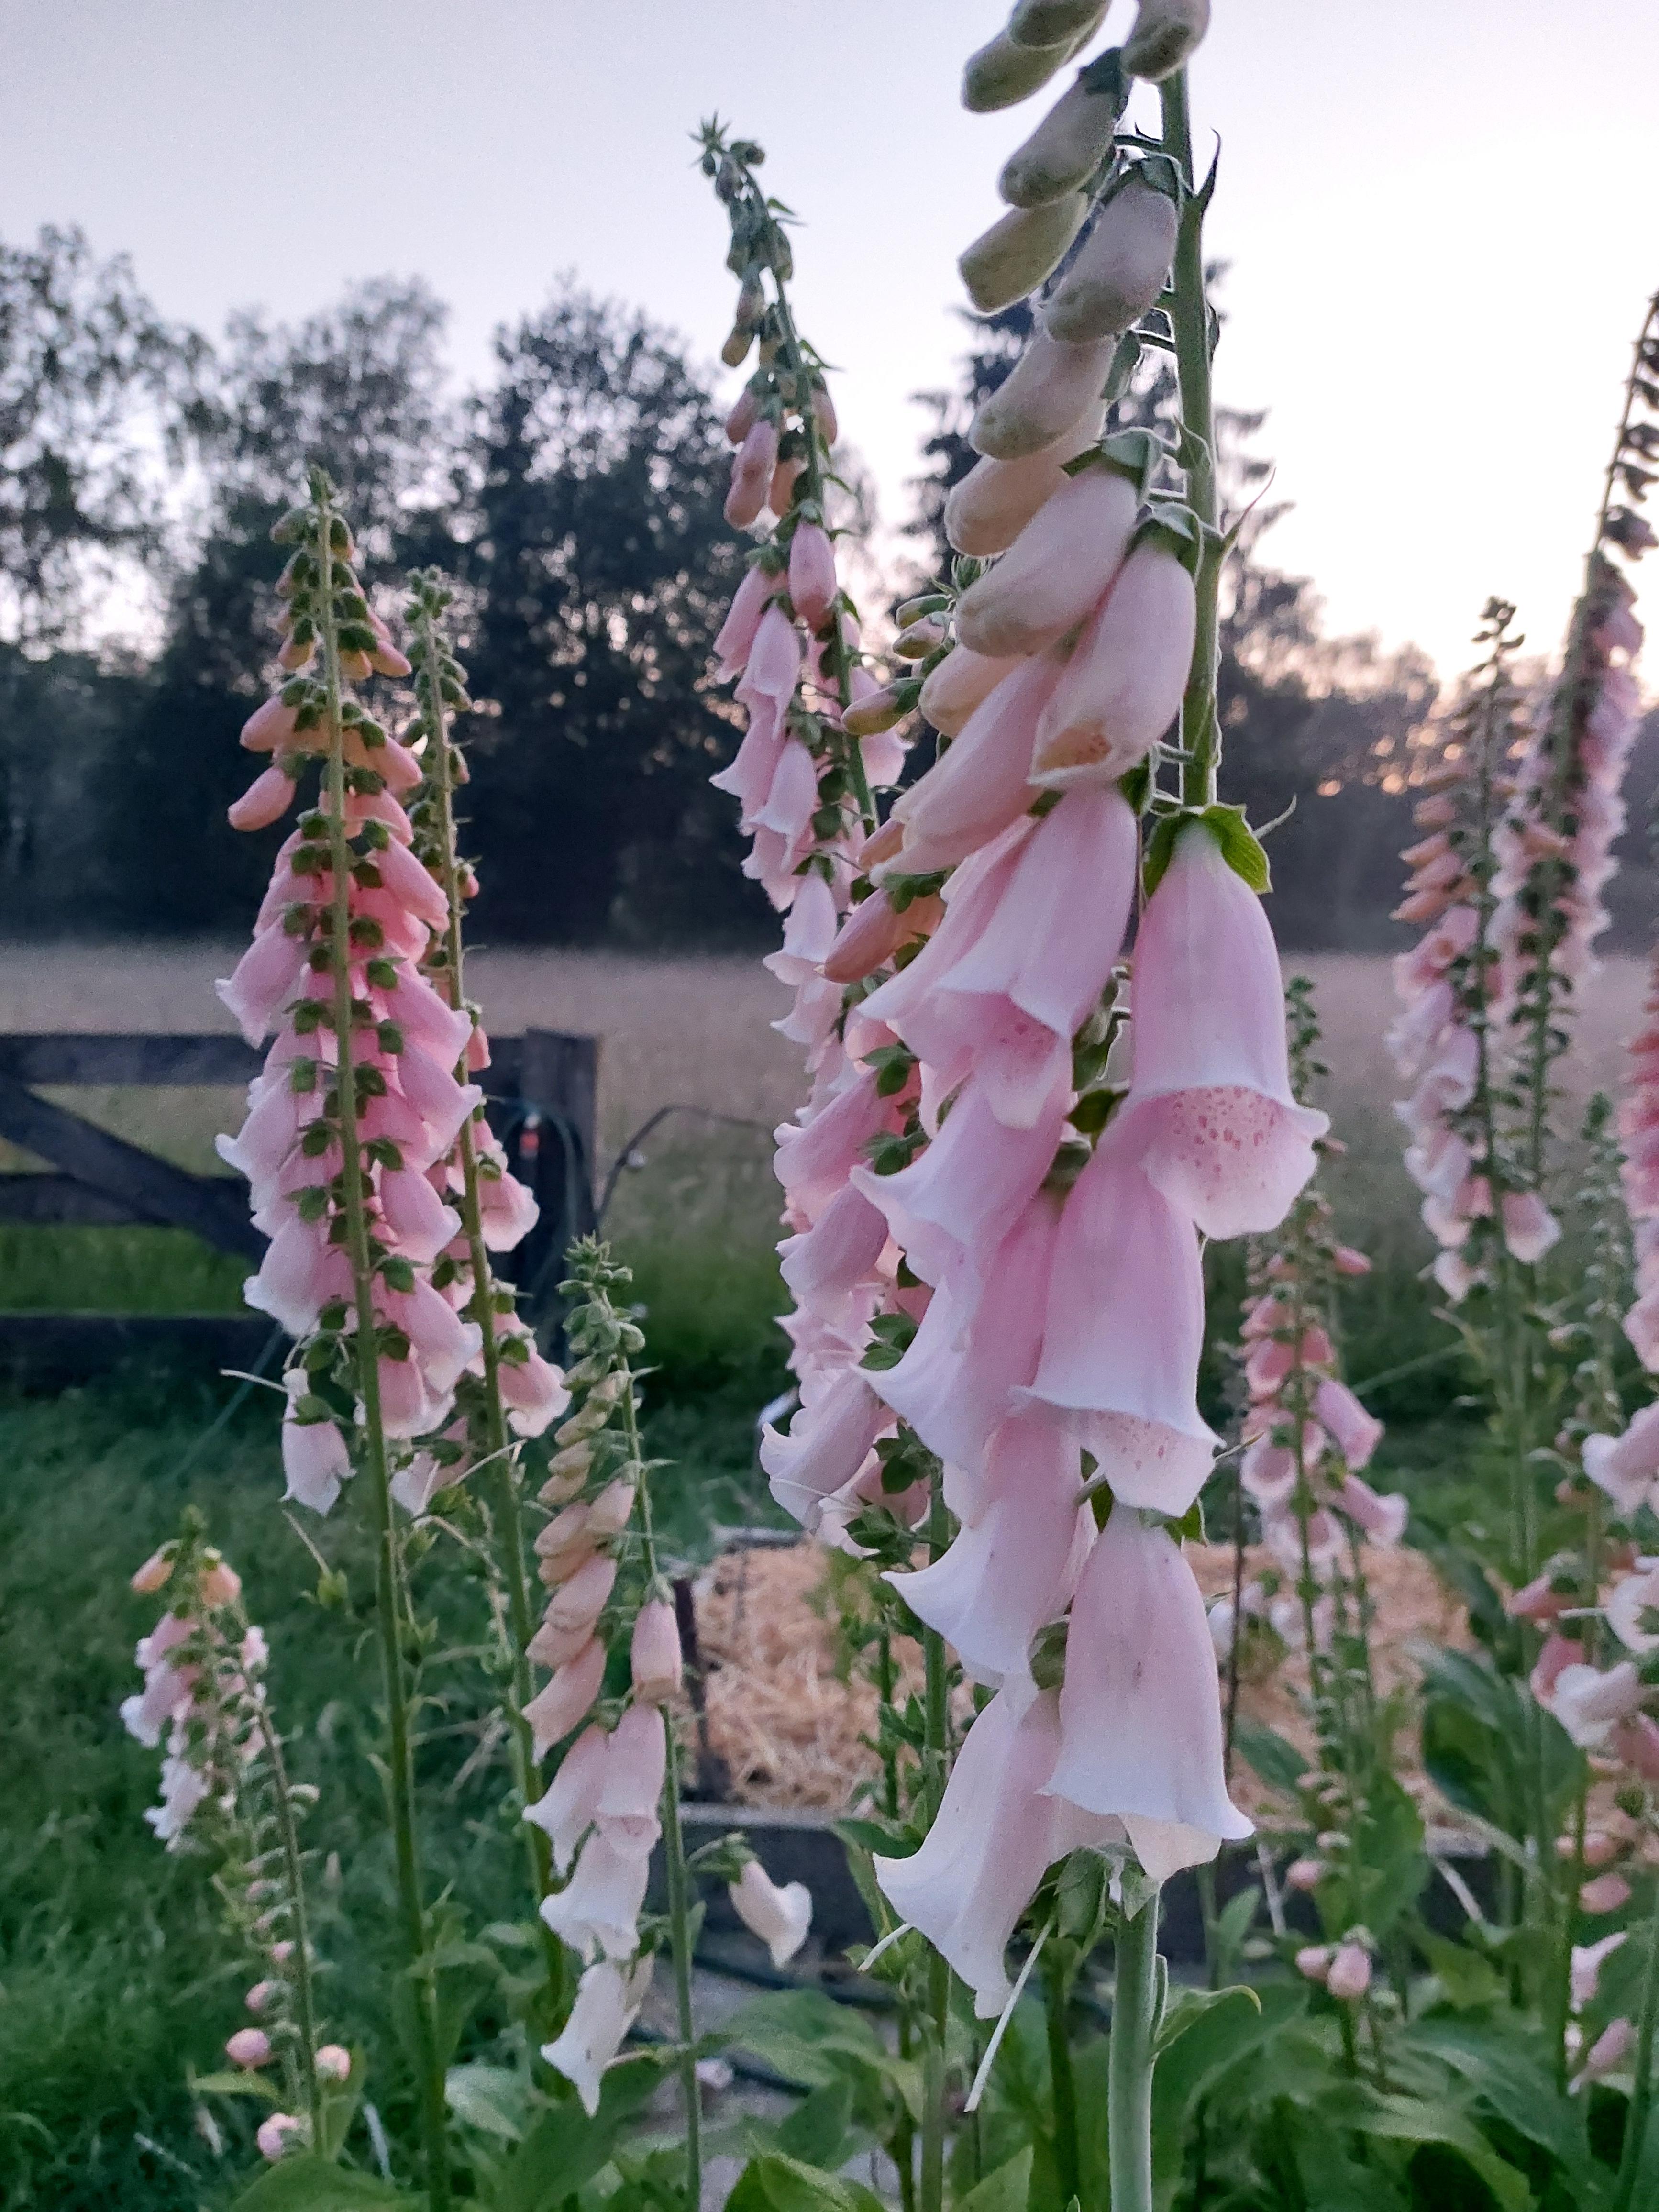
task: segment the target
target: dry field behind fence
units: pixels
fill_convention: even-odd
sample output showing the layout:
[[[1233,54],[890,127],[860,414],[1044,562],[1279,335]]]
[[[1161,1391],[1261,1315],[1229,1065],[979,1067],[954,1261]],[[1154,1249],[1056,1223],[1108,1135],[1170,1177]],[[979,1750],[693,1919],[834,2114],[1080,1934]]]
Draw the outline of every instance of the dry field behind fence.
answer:
[[[675,959],[606,951],[515,949],[472,954],[468,975],[492,1030],[505,1034],[532,1026],[594,1034],[601,1039],[599,1142],[602,1168],[649,1114],[678,1102],[755,1125],[741,1128],[678,1117],[647,1144],[648,1172],[623,1179],[612,1224],[621,1235],[709,1235],[732,1243],[767,1237],[776,1209],[767,1131],[792,1110],[804,1091],[798,1050],[770,1029],[787,996],[757,959],[736,955]],[[237,945],[126,944],[9,946],[0,957],[0,1030],[209,1030],[231,1027],[211,988],[239,956]],[[1388,961],[1376,957],[1320,956],[1286,962],[1316,981],[1331,1075],[1323,1100],[1350,1152],[1336,1179],[1336,1194],[1354,1238],[1395,1247],[1413,1235],[1413,1196],[1399,1165],[1399,1133],[1390,1109],[1398,1091],[1382,1040],[1394,1012]],[[65,1102],[196,1169],[211,1167],[214,1131],[236,1126],[241,1102],[222,1093],[80,1093]],[[1614,957],[1587,989],[1565,1079],[1573,1120],[1592,1088],[1618,1082],[1621,1041],[1632,1032],[1642,993],[1642,963]]]

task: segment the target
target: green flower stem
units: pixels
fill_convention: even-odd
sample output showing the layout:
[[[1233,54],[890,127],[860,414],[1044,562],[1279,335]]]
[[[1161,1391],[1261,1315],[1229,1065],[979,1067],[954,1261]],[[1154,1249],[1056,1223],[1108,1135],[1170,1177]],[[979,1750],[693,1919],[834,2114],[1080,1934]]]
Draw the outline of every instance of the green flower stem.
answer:
[[[1650,1929],[1650,1946],[1635,2057],[1634,2093],[1626,2114],[1625,2137],[1611,2212],[1632,2212],[1635,2189],[1645,2147],[1653,2092],[1653,2073],[1656,2033],[1659,2032],[1659,1884],[1656,1884],[1654,1916]]]
[[[312,2148],[321,2155],[323,2111],[322,2090],[316,2071],[317,2024],[302,1867],[296,1826],[281,1743],[263,1696],[255,1694],[257,1723],[270,1763],[272,1797],[280,1835],[291,1917],[293,1982],[301,2042],[300,2065],[310,2121]]]
[[[363,1411],[364,1448],[377,1540],[376,1598],[389,1735],[388,1795],[404,1941],[414,1973],[414,2008],[427,2190],[432,2212],[447,2212],[451,2201],[444,2078],[438,2051],[434,1987],[425,1968],[427,1949],[410,1730],[410,1701],[399,1620],[398,1544],[379,1388],[377,1331],[365,1185],[358,1129],[352,1048],[353,1006],[350,981],[349,896],[353,860],[344,817],[346,789],[339,647],[333,599],[332,500],[320,486],[317,489],[319,635],[327,701],[329,834],[332,887],[332,956],[337,1093],[349,1254],[354,1281],[357,1378]]]
[[[1069,1978],[1058,1957],[1051,1951],[1044,1970],[1045,2008],[1054,2130],[1053,2145],[1059,2197],[1063,2205],[1081,2194],[1081,2169],[1076,2089],[1069,2033]]]
[[[1219,528],[1212,378],[1212,326],[1206,288],[1202,236],[1204,210],[1194,168],[1187,77],[1182,69],[1160,86],[1164,144],[1176,164],[1185,187],[1174,262],[1170,317],[1176,350],[1183,434],[1180,459],[1187,475],[1188,502],[1208,533]],[[1217,696],[1221,550],[1212,535],[1201,548],[1196,578],[1197,622],[1192,667],[1182,708],[1182,738],[1188,757],[1182,764],[1181,796],[1189,805],[1205,806],[1215,802],[1221,748]]]
[[[805,470],[808,497],[817,504],[827,529],[825,452],[811,393],[810,371],[782,283],[775,276],[782,349],[794,382],[796,398],[807,447]],[[867,832],[877,826],[878,816],[857,738],[844,738],[844,763],[852,782],[861,820]],[[843,711],[851,702],[850,659],[842,626],[842,611],[838,603],[834,611],[830,658],[836,674],[838,701]]]
[[[696,2035],[692,2003],[692,1951],[690,1925],[690,1893],[680,1813],[677,1733],[672,1711],[663,1706],[667,1753],[662,1802],[662,1812],[679,2047],[679,2066],[686,2136],[686,2202],[689,2212],[698,2212],[702,2198],[702,2174],[701,2093],[696,2074]],[[623,1364],[624,1383],[618,1403],[630,1461],[640,1468],[638,1488],[641,1542],[648,1588],[658,1581],[659,1567],[648,1477],[645,1471],[631,1373]]]
[[[922,2122],[920,2200],[921,2212],[942,2212],[944,2189],[946,2065],[951,1972],[945,1958],[929,1950],[927,1996],[929,2031],[924,2053],[924,2105]],[[944,1638],[932,1628],[923,1628],[925,1742],[923,1792],[929,1827],[937,1817],[944,1796],[950,1761],[950,1731],[947,1662]],[[944,1497],[942,1468],[936,1461],[933,1468],[927,1539],[931,1561],[942,1557],[950,1541],[949,1516]]]
[[[464,1181],[462,1212],[474,1287],[469,1310],[482,1331],[487,1452],[501,1534],[499,1549],[507,1595],[511,1669],[504,1699],[518,1792],[526,1807],[539,1795],[531,1724],[524,1716],[534,1690],[527,1648],[536,1632],[526,1559],[519,1474],[500,1386],[501,1358],[493,1295],[494,1278],[483,1228],[478,1161],[471,1116],[462,1124],[458,1144]],[[434,616],[428,607],[417,622],[416,638],[427,680],[427,716],[448,913],[446,972],[450,1004],[458,1012],[465,1009],[463,917],[448,720],[442,693],[442,653]],[[551,1888],[550,1840],[536,1823],[521,1821],[535,1898],[539,1901]],[[545,1945],[551,1955],[558,1940],[544,1929]]]
[[[1137,1914],[1121,1916],[1115,1947],[1115,1970],[1109,2051],[1109,2148],[1110,2212],[1154,2212],[1152,2163],[1152,2097],[1155,2040],[1158,2022],[1158,1893],[1155,1888]]]

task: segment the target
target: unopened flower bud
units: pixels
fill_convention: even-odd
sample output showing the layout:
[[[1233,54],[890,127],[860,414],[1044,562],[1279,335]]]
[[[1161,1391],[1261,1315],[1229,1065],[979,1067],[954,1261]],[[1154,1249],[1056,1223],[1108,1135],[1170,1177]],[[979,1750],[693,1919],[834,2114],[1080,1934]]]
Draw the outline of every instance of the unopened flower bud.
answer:
[[[592,1503],[587,1518],[586,1533],[598,1540],[619,1534],[631,1518],[635,1498],[635,1486],[626,1476],[620,1476],[609,1484]]]
[[[1173,200],[1154,186],[1133,176],[1105,206],[1076,258],[1044,309],[1043,325],[1054,338],[1081,344],[1128,330],[1158,298],[1173,258],[1180,219]]]
[[[289,2149],[302,2143],[307,2131],[304,2122],[295,2116],[279,2112],[271,2115],[262,2123],[256,2133],[256,2144],[262,2156],[273,2164],[281,2160]]]
[[[1360,1943],[1350,1942],[1341,1944],[1332,1957],[1324,1983],[1329,1994],[1343,2001],[1356,2002],[1366,1994],[1371,1979],[1371,1964],[1369,1954]]]
[[[1117,104],[1109,89],[1093,90],[1081,79],[1064,93],[1036,130],[1006,161],[999,178],[1000,196],[1012,207],[1030,208],[1059,199],[1088,182],[1111,149],[1119,112]]]
[[[1313,1891],[1324,1878],[1328,1870],[1326,1863],[1318,1858],[1304,1857],[1293,1861],[1287,1869],[1285,1879],[1287,1887],[1300,1891]]]
[[[913,660],[924,659],[945,642],[948,634],[945,625],[937,617],[928,617],[913,623],[901,631],[894,641],[893,651],[898,658]]]
[[[1330,1968],[1333,1954],[1332,1948],[1329,1945],[1306,1946],[1297,1952],[1294,1961],[1297,1970],[1308,1979],[1323,1984]]]
[[[1035,46],[1018,44],[1005,31],[970,56],[964,67],[961,96],[963,106],[972,112],[991,112],[1019,103],[1046,83],[1092,33],[1105,14],[1104,0],[1091,9],[1083,31],[1050,46]]]
[[[1210,0],[1140,0],[1135,24],[1122,50],[1122,66],[1128,75],[1158,82],[1182,67],[1206,33],[1210,20]]]
[[[130,1587],[139,1595],[151,1595],[162,1588],[173,1572],[173,1562],[171,1547],[163,1547],[153,1553],[130,1577]]]
[[[343,2083],[349,2080],[352,2063],[349,2052],[343,2046],[330,2044],[320,2046],[315,2053],[314,2064],[319,2079],[335,2083]]]
[[[238,2030],[228,2038],[225,2045],[226,2053],[234,2064],[248,2069],[256,2069],[267,2063],[273,2053],[270,2039],[263,2029],[249,2027]]]
[[[234,1603],[240,1595],[242,1587],[240,1577],[222,1559],[210,1554],[210,1562],[199,1578],[198,1590],[203,1602],[211,1609]]]
[[[905,717],[908,708],[901,703],[900,687],[889,684],[844,709],[842,724],[848,734],[855,738],[875,736],[892,728]]]
[[[1090,210],[1086,195],[1076,191],[1031,208],[1014,208],[1002,216],[965,250],[958,260],[959,273],[974,306],[981,313],[996,313],[1025,297],[1046,279],[1064,256]]]
[[[635,1697],[642,1702],[659,1703],[679,1692],[683,1669],[678,1630],[672,1602],[664,1599],[653,1599],[642,1606],[635,1623],[630,1653],[633,1687]]]
[[[1022,46],[1042,47],[1081,38],[1090,29],[1099,12],[1096,0],[1018,0],[1006,28],[1009,37]]]
[[[246,2008],[257,2015],[271,2009],[282,1998],[283,1984],[276,1979],[264,1979],[253,1985],[247,1992],[245,2000]]]

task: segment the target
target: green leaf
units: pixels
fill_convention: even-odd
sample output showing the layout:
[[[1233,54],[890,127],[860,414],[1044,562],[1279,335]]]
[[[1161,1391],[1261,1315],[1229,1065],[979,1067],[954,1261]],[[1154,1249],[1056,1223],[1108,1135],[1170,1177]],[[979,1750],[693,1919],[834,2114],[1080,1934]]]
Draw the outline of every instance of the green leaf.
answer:
[[[1216,837],[1227,864],[1258,896],[1272,890],[1271,872],[1266,851],[1248,824],[1243,806],[1217,804],[1206,807],[1200,818]]]
[[[1349,2127],[1369,2136],[1418,2145],[1437,2144],[1456,2152],[1486,2186],[1504,2212],[1529,2212],[1533,2196],[1525,2177],[1504,2161],[1465,2113],[1449,2102],[1382,2094],[1356,2084],[1346,2086],[1322,2101],[1321,2113],[1335,2125]]]
[[[319,2156],[307,2154],[287,2157],[269,2169],[233,2202],[232,2212],[353,2212],[353,2207],[416,2205],[420,2200],[381,2180],[356,2170],[342,2168]]]
[[[561,2203],[607,2165],[621,2127],[653,2093],[672,2057],[653,2051],[612,2064],[604,2075],[599,2110],[591,2120],[574,2098],[552,2108],[540,2118],[505,2166],[495,2194],[495,2212],[546,2212],[550,2205]]]
[[[1583,2102],[1559,2094],[1551,2073],[1524,2046],[1522,2032],[1514,2024],[1436,2019],[1416,2023],[1411,2043],[1453,2068],[1496,2116],[1525,2138],[1547,2151],[1562,2168],[1573,2190],[1575,2204],[1588,2206],[1593,2201],[1599,2174],[1588,2144]]]
[[[727,2212],[886,2212],[879,2198],[861,2185],[803,2163],[783,2154],[769,2154],[751,2160],[740,2176],[727,2201]]]
[[[1024,2212],[1029,2200],[1034,2151],[1029,2144],[991,2173],[987,2175],[958,2201],[955,2212]]]
[[[1285,1996],[1292,1996],[1298,2014],[1304,2002],[1301,1992],[1277,1990],[1267,1993],[1275,2002],[1267,2005],[1254,1990],[1238,1987],[1214,1993],[1182,1992],[1173,2009],[1174,2028],[1157,2058],[1152,2087],[1152,2160],[1155,2204],[1164,2212],[1173,2203],[1183,2172],[1185,2143],[1191,2112],[1200,2096],[1229,2066],[1273,2037],[1285,2022]]]
[[[250,2097],[276,2106],[283,2103],[283,2093],[275,2083],[252,2070],[226,2071],[191,2076],[190,2085],[193,2092]]]
[[[1438,1934],[1421,1923],[1412,1928],[1413,1943],[1422,1954],[1437,1979],[1447,2002],[1456,2010],[1468,2010],[1498,2002],[1504,1992],[1504,1978],[1491,1961],[1469,1946]]]
[[[857,2116],[875,2120],[890,2087],[897,2092],[915,2117],[921,2118],[921,2074],[919,2065],[890,2054],[871,2021],[813,1989],[770,1992],[745,2003],[725,2025],[724,2035],[786,2079],[808,2089],[818,2089],[842,2078],[851,2082]]]
[[[852,2086],[843,2077],[812,2092],[775,2130],[776,2148],[786,2155],[812,2166],[834,2172],[854,2154],[857,2145],[851,2129]]]
[[[1310,1765],[1307,1757],[1270,1727],[1240,1718],[1235,1726],[1234,1746],[1262,1782],[1273,1788],[1293,1793]]]
[[[528,2083],[524,2076],[510,2069],[473,2063],[450,2068],[445,2081],[447,2106],[459,2122],[512,2142],[522,2139],[528,2115]]]

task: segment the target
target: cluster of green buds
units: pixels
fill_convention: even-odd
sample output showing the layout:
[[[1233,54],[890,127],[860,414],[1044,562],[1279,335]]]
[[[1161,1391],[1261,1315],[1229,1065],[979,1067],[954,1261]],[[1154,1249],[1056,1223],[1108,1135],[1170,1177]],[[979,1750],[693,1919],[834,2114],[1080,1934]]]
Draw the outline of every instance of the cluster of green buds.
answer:
[[[197,2081],[198,2091],[222,2087],[286,2102],[309,2118],[289,2118],[270,2138],[276,2156],[298,2136],[323,2142],[334,2099],[355,2070],[349,2053],[319,2040],[298,1822],[318,1797],[314,1787],[289,1782],[264,1683],[269,1653],[263,1632],[246,1618],[240,1576],[206,1539],[203,1517],[190,1508],[177,1536],[161,1547],[132,1575],[131,1588],[143,1595],[167,1593],[167,1609],[137,1650],[146,1675],[143,1692],[124,1702],[120,1715],[130,1734],[152,1747],[167,1733],[161,1804],[144,1817],[171,1852],[189,1848],[216,1861],[213,1881],[231,1936],[259,1971],[245,2002],[253,2023],[233,2032],[225,2046],[237,2075]],[[281,2093],[262,2070],[270,2068],[281,2078]]]
[[[607,1690],[616,1698],[626,1693],[626,1678],[608,1681],[610,1632],[631,1617],[631,1686],[635,1698],[658,1703],[678,1689],[682,1663],[672,1593],[651,1568],[617,1584],[637,1507],[648,1514],[647,1465],[641,1455],[632,1359],[644,1348],[644,1334],[617,1298],[631,1283],[631,1273],[611,1259],[608,1246],[590,1237],[573,1246],[561,1296],[571,1301],[566,1328],[572,1360],[565,1378],[575,1407],[553,1433],[554,1449],[538,1501],[548,1514],[532,1542],[540,1582],[550,1595],[544,1620],[528,1648],[532,1661],[553,1669],[551,1678],[526,1709],[538,1759],[571,1734]],[[637,1532],[648,1540],[649,1521],[642,1518]]]

